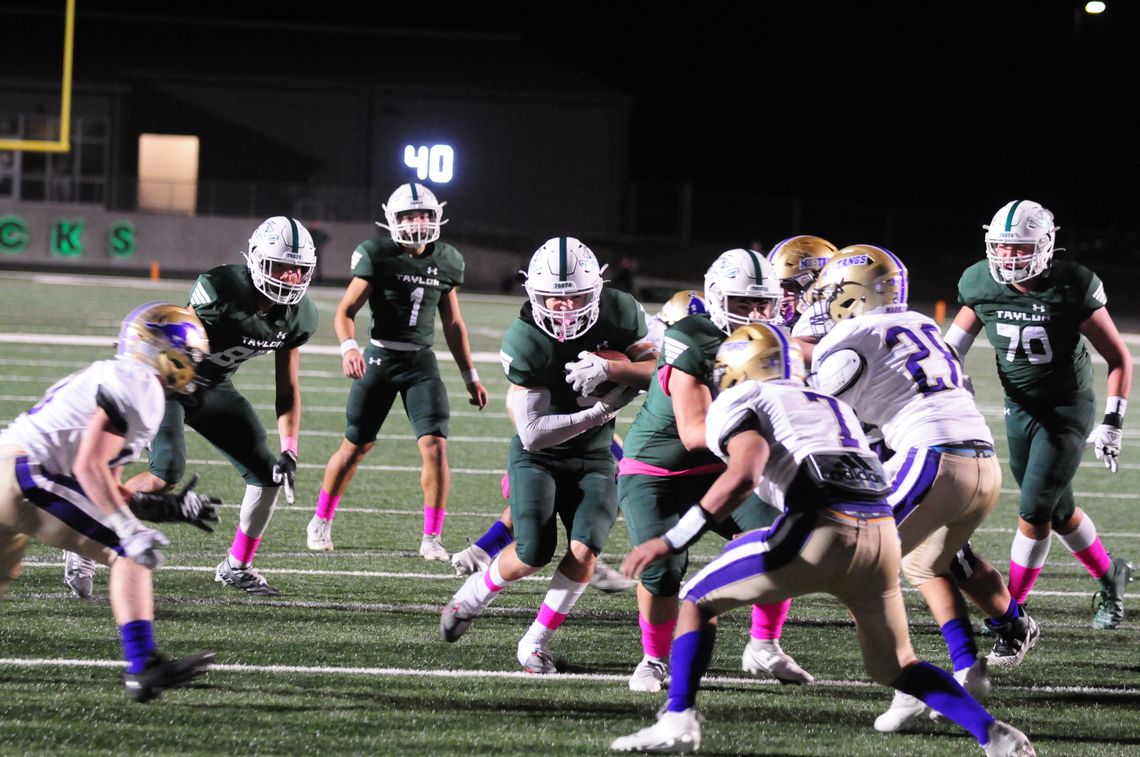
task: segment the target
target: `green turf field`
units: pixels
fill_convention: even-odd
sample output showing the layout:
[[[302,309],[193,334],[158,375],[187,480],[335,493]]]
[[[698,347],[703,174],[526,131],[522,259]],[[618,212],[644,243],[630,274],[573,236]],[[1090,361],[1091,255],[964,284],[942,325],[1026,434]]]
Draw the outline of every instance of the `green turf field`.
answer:
[[[416,450],[406,420],[395,410],[337,512],[332,555],[307,552],[305,536],[325,462],[341,439],[348,380],[342,377],[330,320],[339,292],[315,291],[323,322],[313,350],[302,350],[303,418],[296,505],[280,505],[258,553],[257,566],[285,596],[270,601],[247,597],[213,582],[214,567],[228,550],[244,485],[208,444],[188,430],[190,470],[202,473],[201,490],[224,497],[223,524],[213,536],[186,526],[169,526],[168,565],[155,575],[158,645],[169,655],[215,648],[219,664],[198,684],[143,706],[128,702],[118,682],[120,650],[106,595],[107,570],[96,572],[96,601],[74,600],[63,585],[60,553],[35,544],[3,604],[0,631],[0,753],[373,754],[584,754],[605,752],[611,739],[649,724],[665,695],[631,694],[625,681],[641,654],[633,595],[587,592],[551,646],[563,675],[541,678],[518,673],[514,647],[540,605],[546,580],[525,581],[509,589],[460,642],[446,645],[438,636],[438,609],[460,585],[449,564],[424,562],[417,554],[422,515]],[[870,726],[891,693],[866,681],[847,612],[826,596],[797,599],[784,634],[783,647],[820,680],[814,687],[784,687],[740,673],[740,654],[749,629],[746,610],[725,619],[699,706],[705,715],[702,754],[948,755],[981,754],[971,737],[951,726],[931,723],[908,735],[880,736]],[[1118,631],[1096,632],[1089,625],[1095,583],[1057,542],[1030,602],[1043,639],[1019,669],[995,673],[991,712],[1029,733],[1041,755],[1140,755],[1140,604],[1129,602],[1129,615]],[[0,424],[32,405],[53,381],[111,353],[120,318],[138,303],[159,299],[184,302],[190,284],[68,277],[0,275]],[[505,380],[493,356],[522,299],[463,296],[463,310],[492,404],[481,414],[470,407],[453,361],[440,359],[454,408],[449,445],[453,484],[443,543],[454,551],[482,533],[504,506],[499,490],[510,431],[504,410]],[[1127,431],[1121,471],[1113,477],[1089,454],[1075,483],[1079,504],[1092,515],[1109,550],[1140,561],[1140,453],[1135,432]],[[974,538],[974,548],[1005,572],[1016,513],[1016,492],[1007,468],[1001,506]],[[968,359],[979,401],[1002,447],[1001,395],[987,347],[981,339]],[[946,646],[915,591],[906,592],[914,645],[920,656],[947,667]],[[243,366],[236,381],[272,428],[272,360],[262,357]],[[609,559],[615,566],[629,547],[625,526],[619,521],[610,539]],[[699,565],[719,551],[719,539],[711,534],[695,549]],[[631,422],[636,406],[619,418],[619,432]]]

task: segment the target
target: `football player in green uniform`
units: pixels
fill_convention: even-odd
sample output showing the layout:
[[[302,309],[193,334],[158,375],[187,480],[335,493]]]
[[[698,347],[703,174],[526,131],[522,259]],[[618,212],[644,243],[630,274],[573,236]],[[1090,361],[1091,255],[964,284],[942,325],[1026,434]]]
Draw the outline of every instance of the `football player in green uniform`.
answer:
[[[458,292],[464,278],[464,261],[457,249],[439,240],[443,206],[429,189],[417,183],[400,184],[383,207],[388,224],[376,224],[389,232],[391,239],[374,238],[358,245],[350,261],[353,275],[334,316],[334,327],[341,346],[343,372],[353,380],[346,411],[347,423],[344,439],[326,466],[315,513],[306,530],[309,549],[332,551],[331,524],[337,507],[359,465],[372,448],[397,395],[401,397],[422,457],[423,529],[419,552],[425,559],[446,561],[450,558],[440,541],[450,483],[446,446],[450,410],[447,395],[433,351],[435,314],[438,309],[445,340],[458,366],[470,397],[469,402],[482,410],[488,397],[473,365],[466,327],[460,312]],[[367,301],[371,310],[370,343],[362,352],[354,338],[355,316]]]
[[[1130,356],[1107,309],[1103,283],[1092,271],[1075,262],[1053,260],[1055,228],[1053,214],[1036,202],[1021,199],[1003,205],[986,228],[987,259],[967,268],[959,282],[960,309],[945,339],[963,359],[978,332],[985,327],[988,341],[994,346],[998,373],[1005,392],[1005,415],[1011,469],[1021,489],[1018,527],[1011,549],[1009,589],[1016,602],[1024,603],[1045,563],[1052,531],[1101,585],[1092,627],[1100,629],[1115,628],[1124,617],[1123,595],[1132,570],[1128,560],[1108,554],[1089,515],[1075,504],[1071,483],[1084,449],[1094,445],[1096,455],[1115,474],[1121,445],[1121,429],[1133,372]],[[1108,365],[1106,414],[1101,424],[1092,428],[1094,398],[1090,355],[1080,336],[1084,335]]]
[[[659,536],[675,525],[689,504],[700,499],[725,466],[705,445],[705,417],[711,401],[712,367],[718,348],[736,326],[778,320],[783,293],[775,269],[761,254],[736,248],[721,254],[706,272],[704,298],[708,313],[685,316],[664,332],[661,357],[646,400],[625,437],[625,454],[619,466],[619,500],[633,547]],[[678,595],[688,563],[687,552],[682,551],[650,566],[641,576],[637,591],[643,657],[627,683],[632,691],[658,692],[668,675],[668,663],[679,606]],[[767,672],[788,683],[807,683],[814,679],[780,648],[779,639],[790,601],[753,608],[752,637],[742,657],[742,669],[754,673]],[[755,496],[717,529],[726,539],[745,531],[770,525],[775,515]]]
[[[569,546],[555,573],[537,618],[517,646],[517,660],[529,673],[557,672],[547,645],[588,584],[617,514],[614,458],[610,449],[617,411],[648,385],[658,352],[646,338],[645,316],[639,303],[629,294],[603,287],[602,271],[592,250],[575,238],[558,236],[544,243],[531,258],[525,286],[530,299],[504,336],[500,357],[511,386],[508,398],[517,432],[511,442],[508,467],[514,542],[504,548],[485,570],[472,574],[442,610],[440,629],[445,641],[456,641],[505,587],[539,570],[553,559],[558,543],[557,528],[560,519],[568,532]],[[603,360],[602,370],[593,372],[580,355],[605,349],[623,352],[630,361]]]
[[[191,292],[189,304],[205,326],[212,350],[198,368],[197,391],[168,400],[163,421],[150,448],[149,470],[130,479],[125,486],[135,492],[167,491],[183,477],[186,463],[185,425],[197,430],[233,464],[246,483],[238,526],[228,555],[217,567],[214,580],[253,595],[274,596],[280,595],[251,564],[268,525],[280,488],[284,487],[287,501],[292,504],[301,416],[299,349],[315,332],[319,321],[316,306],[306,294],[316,263],[315,249],[310,233],[299,221],[279,215],[260,224],[250,237],[246,264],[221,265],[200,275]],[[247,359],[272,352],[275,358],[277,423],[281,453],[274,455],[267,442],[266,432],[251,403],[235,388],[231,377]]]

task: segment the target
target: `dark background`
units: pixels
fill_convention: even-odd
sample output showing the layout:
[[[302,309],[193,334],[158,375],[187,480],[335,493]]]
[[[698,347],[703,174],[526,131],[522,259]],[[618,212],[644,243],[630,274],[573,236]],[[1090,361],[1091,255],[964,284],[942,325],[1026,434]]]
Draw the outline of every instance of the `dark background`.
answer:
[[[789,231],[832,233],[839,244],[890,239],[890,213],[930,214],[923,236],[956,238],[953,246],[981,254],[981,226],[1010,198],[1032,198],[1056,211],[1060,243],[1079,256],[1128,271],[1140,262],[1137,178],[1140,166],[1136,93],[1140,7],[1130,0],[1109,0],[1106,13],[1090,17],[1068,0],[817,2],[688,5],[673,13],[656,4],[472,4],[456,10],[443,5],[236,2],[126,2],[122,0],[79,0],[81,75],[124,62],[114,41],[83,39],[84,19],[119,25],[133,45],[145,36],[148,63],[176,73],[237,70],[287,77],[362,76],[359,48],[392,40],[417,40],[418,53],[387,73],[414,89],[419,71],[453,78],[456,88],[473,79],[501,78],[501,87],[540,88],[548,60],[561,63],[557,87],[628,96],[633,103],[628,175],[617,179],[630,185],[687,184],[692,188],[696,240],[738,246],[756,238],[769,245]],[[482,37],[507,39],[510,61],[473,58],[441,72],[439,50]],[[812,209],[802,218],[782,210],[799,202]],[[25,5],[29,12],[45,13],[43,4]]]

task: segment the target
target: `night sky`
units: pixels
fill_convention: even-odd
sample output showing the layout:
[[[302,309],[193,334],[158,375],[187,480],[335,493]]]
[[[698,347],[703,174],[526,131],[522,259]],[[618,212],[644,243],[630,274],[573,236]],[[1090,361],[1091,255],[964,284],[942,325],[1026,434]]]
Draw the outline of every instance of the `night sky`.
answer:
[[[1061,227],[1111,231],[1116,237],[1136,240],[1140,125],[1136,104],[1140,10],[1135,0],[1108,0],[1109,10],[1097,18],[1076,12],[1077,4],[1060,0],[918,1],[829,3],[801,0],[784,9],[771,2],[685,7],[685,13],[662,13],[655,5],[628,3],[549,5],[482,4],[455,11],[433,4],[400,8],[378,3],[366,10],[339,0],[301,4],[207,0],[156,4],[121,0],[79,0],[80,13],[180,16],[250,25],[291,25],[312,40],[340,27],[510,35],[579,69],[604,86],[634,98],[630,180],[692,183],[697,193],[726,192],[963,215],[984,221],[1006,200],[1027,196],[1055,209]],[[408,78],[414,84],[415,61],[409,61]]]

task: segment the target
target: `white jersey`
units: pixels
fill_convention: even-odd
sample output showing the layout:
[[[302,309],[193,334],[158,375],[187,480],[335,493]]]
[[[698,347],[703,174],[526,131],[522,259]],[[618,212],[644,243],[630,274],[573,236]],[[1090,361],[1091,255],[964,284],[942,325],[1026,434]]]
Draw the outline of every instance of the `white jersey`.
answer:
[[[862,421],[880,427],[888,447],[895,450],[932,446],[956,441],[977,440],[992,444],[993,438],[969,391],[964,388],[965,376],[960,363],[946,345],[935,322],[915,311],[874,313],[838,322],[815,347],[812,362],[813,384],[851,405]]]
[[[122,431],[124,438],[122,451],[111,463],[116,466],[136,460],[157,432],[165,411],[165,393],[152,368],[130,359],[112,359],[97,362],[61,380],[51,387],[40,402],[14,420],[0,435],[0,444],[14,445],[26,451],[31,461],[54,473],[70,476],[82,437],[97,408],[102,408],[118,431]]]
[[[859,421],[852,409],[839,400],[795,383],[747,381],[721,393],[710,406],[706,421],[706,441],[708,448],[727,462],[728,454],[725,447],[732,433],[744,425],[751,424],[769,444],[770,454],[757,492],[764,501],[783,509],[785,492],[797,474],[801,463],[810,455],[824,453],[841,454],[855,452],[874,459]]]
[[[663,352],[664,333],[670,327],[657,315],[653,315],[646,318],[647,333],[646,340],[652,343],[659,353]]]

